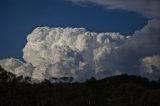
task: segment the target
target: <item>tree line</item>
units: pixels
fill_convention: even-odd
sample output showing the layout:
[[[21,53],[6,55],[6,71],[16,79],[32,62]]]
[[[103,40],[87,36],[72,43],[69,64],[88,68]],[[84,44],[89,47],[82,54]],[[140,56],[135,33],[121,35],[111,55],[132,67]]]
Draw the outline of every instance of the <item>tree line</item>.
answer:
[[[6,71],[1,67],[0,68],[0,106],[160,106],[160,81],[150,81],[146,78],[140,77],[142,76],[125,75],[121,75],[109,77],[101,80],[96,80],[95,78],[91,78],[91,79],[83,83],[74,82],[66,82],[52,83],[48,80],[46,80],[40,83],[36,83],[32,84],[30,83],[31,79],[28,77],[24,78],[20,77],[15,77],[15,75],[11,73]],[[69,78],[69,81],[72,79],[73,78]],[[65,79],[67,78],[62,78]]]

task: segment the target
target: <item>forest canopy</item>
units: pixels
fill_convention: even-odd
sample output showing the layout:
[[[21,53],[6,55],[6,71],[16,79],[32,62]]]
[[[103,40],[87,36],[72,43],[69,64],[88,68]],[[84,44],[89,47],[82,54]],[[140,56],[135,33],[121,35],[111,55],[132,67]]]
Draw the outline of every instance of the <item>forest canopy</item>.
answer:
[[[48,80],[44,80],[43,82],[39,83],[34,83],[34,84],[30,82],[30,78],[15,77],[12,73],[6,71],[2,68],[0,66],[0,105],[3,106],[160,106],[160,100],[159,102],[160,94],[160,81],[150,81],[146,78],[140,77],[141,76],[125,75],[121,75],[109,77],[101,80],[97,80],[93,77],[89,80],[83,83],[73,82],[75,83],[66,82],[52,83]]]

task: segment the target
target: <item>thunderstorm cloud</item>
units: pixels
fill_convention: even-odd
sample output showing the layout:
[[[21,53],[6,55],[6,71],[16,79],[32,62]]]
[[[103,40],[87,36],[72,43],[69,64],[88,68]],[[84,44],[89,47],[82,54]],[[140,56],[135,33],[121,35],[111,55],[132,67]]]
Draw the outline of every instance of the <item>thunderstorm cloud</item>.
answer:
[[[57,78],[66,77],[73,77],[75,81],[84,81],[93,77],[100,79],[108,76],[122,74],[128,74],[143,75],[153,79],[160,77],[160,66],[159,62],[160,58],[160,24],[159,20],[154,19],[149,21],[147,25],[143,28],[137,31],[131,36],[125,36],[118,33],[113,33],[109,32],[103,33],[90,32],[83,28],[65,28],[57,27],[59,28],[39,27],[34,29],[32,33],[28,35],[27,39],[27,43],[23,50],[23,55],[24,63],[17,59],[11,58],[0,60],[0,65],[5,69],[19,76],[28,76],[35,80],[41,81],[45,79]]]

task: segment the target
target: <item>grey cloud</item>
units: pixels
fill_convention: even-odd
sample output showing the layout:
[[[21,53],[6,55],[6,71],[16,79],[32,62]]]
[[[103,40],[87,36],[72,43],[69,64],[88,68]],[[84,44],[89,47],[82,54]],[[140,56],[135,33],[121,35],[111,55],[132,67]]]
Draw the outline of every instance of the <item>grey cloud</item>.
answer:
[[[145,16],[149,18],[160,18],[160,0],[67,0],[77,4],[83,5],[96,4],[104,7],[108,9],[122,9],[128,11],[137,12],[144,15]]]
[[[159,55],[160,55],[160,21],[155,19],[150,21],[149,20],[148,25],[145,26],[145,27],[138,31],[136,31],[132,37],[117,49],[112,52],[111,55],[109,59],[107,57],[106,60],[104,62],[106,65],[105,69],[111,70],[111,72],[114,72],[116,70],[122,70],[119,72],[123,73],[134,74],[141,74],[140,71],[141,70],[139,66],[140,64],[140,60],[148,56]]]

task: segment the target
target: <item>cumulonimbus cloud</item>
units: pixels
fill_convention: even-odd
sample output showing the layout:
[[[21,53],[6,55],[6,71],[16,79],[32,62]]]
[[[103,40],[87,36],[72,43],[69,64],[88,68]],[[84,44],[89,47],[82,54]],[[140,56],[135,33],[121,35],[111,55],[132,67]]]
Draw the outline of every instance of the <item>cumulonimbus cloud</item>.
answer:
[[[128,38],[118,33],[101,33],[89,32],[87,31],[83,28],[57,28],[41,27],[37,27],[32,33],[28,35],[27,40],[28,41],[26,45],[23,50],[24,55],[23,56],[24,59],[27,64],[31,64],[32,66],[31,75],[32,79],[41,80],[45,79],[65,77],[72,77],[77,81],[82,81],[88,79],[93,76],[97,76],[99,72],[103,71],[105,70],[101,70],[101,62],[103,59],[105,57],[112,52],[111,51],[119,47],[119,45],[123,44]],[[18,75],[23,75],[18,73],[19,72],[25,74],[24,72],[27,72],[26,65],[18,60],[12,58],[10,59],[1,60],[0,63],[5,69],[10,71]]]
[[[109,59],[106,59],[104,63],[106,65],[105,69],[111,70],[112,73],[115,70],[122,70],[119,72],[123,73],[134,74],[138,75],[136,74],[144,75],[141,73],[146,73],[152,72],[148,70],[147,69],[142,71],[141,68],[142,68],[140,65],[141,62],[144,58],[149,57],[156,56],[154,59],[160,55],[160,21],[155,19],[152,20],[150,20],[146,26],[140,30],[136,31],[130,39],[128,40],[117,49],[113,51],[109,57]],[[152,73],[152,77],[156,77],[160,75],[153,76],[155,71],[153,69]],[[159,70],[159,68],[158,63],[157,65],[155,65]],[[154,65],[156,61],[157,62],[156,60],[153,64]],[[149,66],[148,64],[148,67],[151,67],[151,65]],[[158,57],[157,59],[159,59]]]
[[[83,3],[83,5],[96,4],[104,7],[108,9],[122,9],[127,11],[136,12],[137,12],[144,15],[145,16],[149,18],[160,18],[160,13],[159,15],[160,7],[160,0],[67,0],[72,2],[74,3],[82,5]]]
[[[140,30],[135,32],[133,36],[125,36],[118,33],[102,33],[90,32],[83,28],[59,28],[39,27],[35,29],[32,33],[28,35],[27,39],[27,43],[23,49],[23,53],[24,63],[19,60],[13,58],[0,60],[0,65],[5,69],[19,76],[21,75],[26,76],[31,76],[32,80],[36,80],[41,81],[45,79],[57,78],[66,77],[73,77],[75,81],[84,81],[92,77],[92,76],[100,79],[108,76],[120,74],[125,74],[148,75],[146,76],[152,75],[152,78],[157,78],[160,74],[154,74],[159,70],[160,64],[155,63],[158,61],[155,58],[159,59],[158,56],[160,56],[160,22],[156,19],[148,22],[146,26]],[[153,64],[148,61],[150,60],[154,61]],[[152,68],[145,68],[146,66]]]

